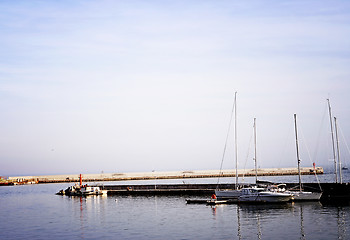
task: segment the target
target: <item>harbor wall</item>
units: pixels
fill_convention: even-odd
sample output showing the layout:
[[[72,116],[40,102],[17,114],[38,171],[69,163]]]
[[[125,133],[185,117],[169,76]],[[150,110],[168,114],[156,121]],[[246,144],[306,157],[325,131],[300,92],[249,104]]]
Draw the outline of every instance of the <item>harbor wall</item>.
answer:
[[[120,173],[112,173],[90,174],[82,174],[83,181],[87,182],[92,181],[116,181],[139,180],[166,179],[195,178],[229,177],[236,177],[236,171],[232,169],[228,170],[204,170],[182,171],[176,171],[160,172],[154,171],[150,172]],[[18,182],[23,182],[34,181],[38,183],[71,182],[75,182],[79,181],[79,174],[70,174],[66,175],[56,175],[34,176],[29,176],[9,177],[7,181]],[[257,170],[258,176],[271,176],[294,175],[298,174],[298,168],[266,168]],[[316,173],[317,174],[323,174],[323,168],[319,167],[315,168],[311,167],[303,167],[300,169],[302,175],[308,175]],[[237,171],[239,177],[246,176],[255,176],[255,169],[249,169],[241,170],[243,169]]]

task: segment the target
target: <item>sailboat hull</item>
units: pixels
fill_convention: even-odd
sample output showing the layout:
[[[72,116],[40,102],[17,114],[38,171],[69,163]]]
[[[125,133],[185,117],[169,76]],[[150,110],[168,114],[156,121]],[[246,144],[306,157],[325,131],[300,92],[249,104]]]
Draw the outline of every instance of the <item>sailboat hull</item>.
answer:
[[[266,191],[265,189],[261,188],[251,187],[253,188],[244,188],[241,195],[238,199],[239,202],[263,203],[279,203],[288,202],[292,200],[292,195],[288,193],[282,193]]]
[[[252,202],[269,203],[277,203],[288,202],[292,200],[292,197],[290,196],[266,196],[259,195],[255,196],[242,196],[238,198],[239,202],[249,202],[254,203]]]
[[[290,191],[289,193],[293,195],[293,200],[296,201],[319,201],[322,195],[322,192],[294,192]]]
[[[238,198],[241,194],[241,190],[217,190],[216,189],[215,194],[218,200],[225,200],[234,199],[238,199]]]

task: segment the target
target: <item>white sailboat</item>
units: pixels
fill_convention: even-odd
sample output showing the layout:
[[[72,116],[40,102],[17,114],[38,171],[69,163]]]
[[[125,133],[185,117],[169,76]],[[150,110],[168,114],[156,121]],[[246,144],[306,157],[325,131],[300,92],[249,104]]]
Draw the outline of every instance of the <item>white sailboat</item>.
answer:
[[[289,193],[285,192],[284,193],[280,192],[274,192],[266,190],[265,188],[250,187],[248,188],[244,188],[241,190],[241,194],[238,198],[239,203],[240,202],[261,203],[281,203],[291,201],[293,196]]]
[[[292,194],[288,193],[275,191],[271,191],[265,188],[257,187],[253,186],[255,187],[251,187],[243,188],[240,192],[240,196],[238,197],[238,201],[240,202],[255,203],[279,203],[291,201],[292,197]],[[256,140],[256,118],[254,118],[254,151],[255,173],[255,177],[256,183],[258,182],[257,175],[257,161]]]
[[[286,193],[289,193],[293,195],[294,202],[295,201],[319,201],[322,195],[322,192],[313,192],[303,191],[302,186],[301,179],[300,166],[299,149],[298,142],[297,123],[296,118],[296,114],[294,114],[295,135],[296,139],[296,149],[298,166],[299,184],[299,191],[286,191]]]
[[[234,107],[235,123],[234,127],[235,137],[235,160],[236,164],[235,172],[236,178],[235,185],[235,189],[223,189],[225,190],[216,189],[215,192],[216,198],[219,200],[237,200],[241,193],[241,191],[242,190],[238,189],[238,164],[237,145],[237,106],[236,102],[237,98],[237,92],[235,92],[234,102],[233,109]],[[225,143],[225,147],[224,152],[225,154],[226,145]],[[227,143],[227,139],[226,137],[226,141]],[[230,130],[230,125],[229,128]]]

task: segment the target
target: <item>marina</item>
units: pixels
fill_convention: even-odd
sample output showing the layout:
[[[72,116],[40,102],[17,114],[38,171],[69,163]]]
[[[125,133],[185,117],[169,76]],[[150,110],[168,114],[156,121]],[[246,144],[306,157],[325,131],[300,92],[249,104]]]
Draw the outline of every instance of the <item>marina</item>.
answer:
[[[349,239],[350,210],[349,205],[327,204],[322,202],[303,202],[276,204],[238,204],[227,201],[223,204],[190,204],[185,201],[189,199],[209,199],[211,195],[136,195],[112,194],[97,196],[58,196],[54,194],[58,189],[68,187],[70,183],[59,183],[55,184],[38,184],[4,187],[0,188],[1,199],[0,220],[2,224],[0,239],[46,239],[48,235],[53,239],[112,239],[117,237],[123,239],[256,239],[258,233],[261,239],[278,239],[282,236],[287,239]]]
[[[107,195],[134,196],[157,196],[162,195],[169,196],[173,195],[174,196],[200,196],[209,198],[215,191],[218,187],[226,189],[236,189],[235,184],[220,184],[219,186],[216,184],[170,184],[148,185],[142,185],[136,184],[134,185],[96,185],[107,192]],[[320,183],[320,185],[317,183],[305,183],[303,185],[306,190],[322,188],[323,193],[320,199],[321,202],[339,202],[350,203],[350,183],[344,183],[343,184],[337,183]],[[295,183],[284,183],[287,188],[293,188],[295,185]],[[240,185],[240,189],[241,188],[251,187],[251,184],[244,184]],[[231,199],[218,199],[221,200],[233,200]]]

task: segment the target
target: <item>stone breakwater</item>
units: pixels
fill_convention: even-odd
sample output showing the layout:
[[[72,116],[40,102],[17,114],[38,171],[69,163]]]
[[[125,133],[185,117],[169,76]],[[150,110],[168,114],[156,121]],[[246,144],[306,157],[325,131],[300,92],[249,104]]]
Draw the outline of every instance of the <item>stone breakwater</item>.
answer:
[[[138,180],[167,179],[194,178],[204,178],[227,177],[235,177],[236,171],[232,169],[228,170],[204,170],[182,171],[177,171],[159,172],[155,171],[149,172],[111,173],[89,174],[82,174],[83,180],[84,182],[95,181],[115,181]],[[8,181],[15,182],[29,182],[42,183],[75,182],[79,181],[79,174],[68,174],[64,175],[57,175],[35,176],[8,177]],[[257,170],[258,176],[273,176],[294,175],[298,174],[298,168],[266,168]],[[315,168],[311,167],[304,167],[300,169],[302,175],[318,174],[323,174],[323,168],[319,167]],[[237,171],[239,177],[246,176],[255,176],[255,169],[249,169],[241,170],[243,169]]]

